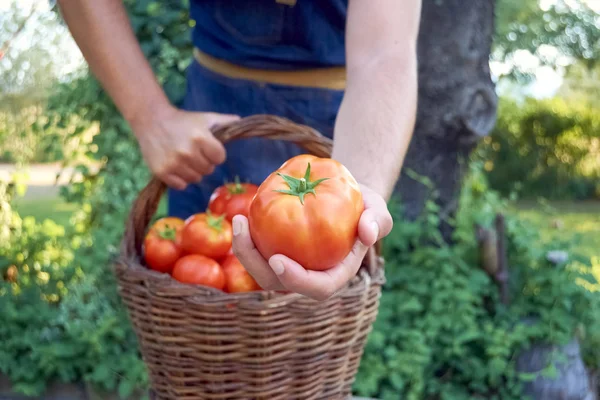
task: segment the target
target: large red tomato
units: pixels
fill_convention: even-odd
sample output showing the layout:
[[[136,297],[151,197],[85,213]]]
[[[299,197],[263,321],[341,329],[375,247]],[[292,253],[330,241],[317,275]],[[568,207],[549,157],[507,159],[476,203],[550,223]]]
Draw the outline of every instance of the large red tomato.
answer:
[[[188,283],[202,285],[216,288],[222,290],[225,285],[225,276],[222,267],[215,261],[207,257],[199,255],[187,255],[178,260],[175,265],[172,272],[172,277],[178,281],[184,283]]]
[[[251,236],[260,253],[267,259],[276,254],[282,254],[294,260],[309,270],[325,270],[331,268],[345,258],[351,250],[356,239],[359,219],[364,209],[364,205],[359,185],[347,169],[339,162],[326,158],[320,158],[310,155],[300,155],[290,159],[261,184],[250,208],[249,225]]]
[[[233,293],[256,291],[262,290],[261,288],[251,275],[247,271],[235,255],[228,255],[225,259],[222,264],[226,279],[226,291]]]
[[[166,217],[158,220],[152,225],[147,234],[144,241],[144,257],[147,264],[151,269],[162,272],[170,273],[175,263],[182,256],[181,239],[181,232],[184,226],[184,220],[173,217]]]
[[[186,220],[182,235],[182,247],[186,253],[203,255],[213,259],[219,259],[225,256],[231,248],[232,242],[232,228],[230,223],[224,219],[223,215],[217,217],[209,213],[200,213],[192,216]]]
[[[228,183],[219,187],[213,192],[209,201],[208,209],[215,215],[225,215],[226,219],[231,222],[234,216],[240,214],[247,217],[250,205],[259,186],[248,183],[240,183],[237,178],[235,183]]]

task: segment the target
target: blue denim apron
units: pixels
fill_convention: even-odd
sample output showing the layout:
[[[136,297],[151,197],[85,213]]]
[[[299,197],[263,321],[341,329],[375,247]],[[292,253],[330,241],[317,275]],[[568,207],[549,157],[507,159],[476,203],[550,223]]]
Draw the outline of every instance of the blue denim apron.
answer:
[[[197,22],[193,32],[194,44],[205,53],[243,66],[266,69],[293,69],[344,65],[344,32],[346,0],[298,0],[294,7],[279,4],[274,0],[191,0],[191,16]],[[228,78],[208,70],[194,60],[187,73],[187,91],[181,108],[186,110],[237,114],[243,117],[258,114],[270,114],[285,117],[298,123],[309,125],[328,137],[332,137],[334,124],[344,91],[316,88],[294,87]],[[206,209],[210,195],[216,187],[239,176],[241,180],[259,184],[286,160],[302,152],[300,148],[287,142],[258,139],[246,139],[226,144],[227,160],[199,183],[189,185],[184,191],[169,190],[169,215],[183,218]]]

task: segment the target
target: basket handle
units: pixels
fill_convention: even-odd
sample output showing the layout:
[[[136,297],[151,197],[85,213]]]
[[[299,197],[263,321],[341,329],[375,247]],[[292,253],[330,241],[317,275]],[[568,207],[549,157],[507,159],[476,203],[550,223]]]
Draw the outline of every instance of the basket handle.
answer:
[[[312,128],[305,125],[296,124],[285,118],[269,115],[256,115],[243,118],[238,121],[211,129],[214,136],[224,144],[236,139],[259,138],[293,142],[317,157],[330,157],[332,148],[332,141]],[[147,185],[139,194],[132,206],[125,228],[124,237],[121,246],[121,255],[128,259],[137,258],[142,259],[142,246],[146,231],[157,209],[162,196],[166,190],[166,185],[154,176]],[[369,249],[366,259],[366,263],[370,274],[374,276],[378,268],[383,265],[378,258],[381,253],[381,246],[378,242],[373,248]]]

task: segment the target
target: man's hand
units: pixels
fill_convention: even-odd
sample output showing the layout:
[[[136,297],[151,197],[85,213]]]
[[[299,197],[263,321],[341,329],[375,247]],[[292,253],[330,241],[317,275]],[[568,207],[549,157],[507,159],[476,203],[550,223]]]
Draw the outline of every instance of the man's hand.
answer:
[[[181,111],[172,106],[161,88],[134,35],[122,0],[58,0],[64,19],[92,70],[132,128],[138,140],[145,160],[154,174],[171,187],[183,190],[188,183],[196,182],[213,171],[215,165],[222,163],[225,158],[224,147],[210,134],[210,128],[236,120],[236,116]]]
[[[268,261],[264,259],[254,245],[249,232],[247,219],[239,214],[233,218],[233,251],[243,265],[263,289],[295,292],[317,300],[326,300],[347,284],[356,274],[369,248],[377,241],[388,235],[392,228],[393,222],[385,201],[380,195],[365,186],[361,185],[361,189],[365,206],[359,222],[358,237],[353,248],[346,258],[336,266],[326,271],[308,271],[292,259],[280,254],[272,256]]]
[[[211,174],[216,166],[224,162],[226,156],[224,147],[212,134],[210,130],[216,126],[232,122],[240,118],[233,115],[182,111],[170,106],[164,109],[141,118],[136,118],[131,121],[132,128],[138,140],[144,158],[153,173],[169,186],[175,189],[183,190],[188,184],[200,181],[203,176]]]

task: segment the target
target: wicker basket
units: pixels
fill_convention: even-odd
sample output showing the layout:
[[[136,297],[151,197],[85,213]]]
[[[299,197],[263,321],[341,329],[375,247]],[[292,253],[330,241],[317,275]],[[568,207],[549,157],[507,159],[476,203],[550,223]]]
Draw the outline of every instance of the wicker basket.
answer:
[[[155,212],[166,186],[154,178],[141,193],[132,208],[126,228],[120,256],[116,263],[116,272],[120,291],[138,337],[143,358],[149,370],[153,395],[158,399],[190,399],[223,400],[254,399],[269,400],[316,399],[331,400],[349,397],[368,333],[376,317],[383,281],[383,261],[372,248],[357,277],[330,299],[324,302],[317,302],[299,295],[264,292],[229,294],[202,286],[181,284],[169,276],[146,269],[140,256],[145,231]],[[254,137],[292,141],[317,156],[326,157],[330,155],[331,141],[309,127],[297,125],[285,119],[263,115],[250,117],[214,131],[215,136],[223,142]]]

